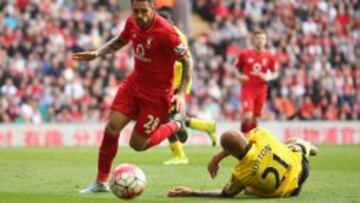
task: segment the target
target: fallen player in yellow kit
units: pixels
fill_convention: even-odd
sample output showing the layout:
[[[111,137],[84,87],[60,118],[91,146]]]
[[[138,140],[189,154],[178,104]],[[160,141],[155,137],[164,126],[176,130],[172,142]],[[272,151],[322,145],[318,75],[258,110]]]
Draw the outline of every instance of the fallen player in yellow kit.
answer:
[[[238,159],[239,163],[234,167],[231,178],[222,190],[214,191],[202,191],[189,188],[190,187],[180,186],[169,190],[168,197],[232,197],[243,191],[247,194],[252,194],[261,197],[286,197],[297,196],[300,192],[302,186],[309,174],[308,157],[316,155],[318,151],[316,147],[310,143],[300,139],[295,139],[289,140],[286,144],[282,143],[266,129],[258,127],[254,129],[245,135],[237,131],[229,131],[223,134],[221,138],[221,142],[222,150],[214,155],[208,166],[208,170],[212,178],[215,178],[219,169],[219,163],[228,156],[232,156]]]

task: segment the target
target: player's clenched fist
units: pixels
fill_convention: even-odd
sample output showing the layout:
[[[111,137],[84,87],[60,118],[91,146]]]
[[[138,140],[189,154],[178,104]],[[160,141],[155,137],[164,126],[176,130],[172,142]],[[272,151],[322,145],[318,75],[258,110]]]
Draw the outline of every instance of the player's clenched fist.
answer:
[[[98,53],[95,51],[84,51],[86,52],[81,52],[72,54],[71,58],[74,60],[81,61],[90,61],[96,59],[98,57]]]

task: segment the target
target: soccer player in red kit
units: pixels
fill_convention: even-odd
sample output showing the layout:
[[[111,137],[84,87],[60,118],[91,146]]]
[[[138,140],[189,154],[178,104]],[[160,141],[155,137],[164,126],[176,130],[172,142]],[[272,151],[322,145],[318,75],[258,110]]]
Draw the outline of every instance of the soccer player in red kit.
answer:
[[[119,89],[111,107],[110,117],[105,129],[104,136],[99,150],[98,167],[98,174],[95,182],[85,189],[79,192],[85,193],[104,192],[109,190],[106,185],[111,169],[112,162],[117,153],[119,136],[122,129],[132,120],[136,121],[135,126],[130,139],[130,146],[137,151],[143,151],[152,147],[158,144],[173,134],[177,132],[186,130],[184,120],[181,115],[185,115],[185,107],[184,96],[187,84],[191,75],[192,65],[192,59],[188,51],[181,41],[179,36],[173,27],[164,19],[154,12],[153,0],[131,0],[132,14],[128,18],[124,29],[121,34],[117,36],[95,51],[89,51],[72,54],[73,60],[81,60],[90,61],[114,52],[120,49],[127,44],[131,43],[134,50],[135,62],[135,69],[123,82]],[[173,88],[174,66],[175,61],[180,61],[183,66],[182,82],[178,93],[173,96]],[[176,102],[176,108],[179,113],[177,117],[168,123],[168,113],[172,102]],[[179,141],[186,141],[183,139],[179,136]]]
[[[267,97],[267,82],[278,77],[275,56],[268,51],[266,49],[267,38],[264,32],[258,29],[253,32],[252,41],[255,49],[248,49],[243,51],[239,54],[236,66],[237,69],[236,74],[237,78],[241,81],[242,86],[241,99],[243,115],[241,127],[242,132],[246,133],[257,126],[257,120],[260,116]]]

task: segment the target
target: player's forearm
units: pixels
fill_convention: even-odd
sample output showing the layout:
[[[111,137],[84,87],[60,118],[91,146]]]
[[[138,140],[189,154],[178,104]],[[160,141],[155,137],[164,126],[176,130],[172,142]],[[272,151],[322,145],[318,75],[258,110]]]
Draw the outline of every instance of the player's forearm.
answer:
[[[240,74],[239,70],[234,66],[230,65],[228,69],[229,69],[230,72],[233,77],[239,78]]]
[[[250,187],[246,187],[244,191],[246,195],[252,195],[265,198],[271,197],[272,196],[263,192],[261,192],[257,190]]]
[[[277,71],[275,72],[268,72],[266,79],[267,77],[267,81],[277,80],[275,79],[277,79],[279,75]]]
[[[98,49],[96,51],[97,57],[101,57],[106,55],[109,54],[113,53],[120,49],[127,44],[120,38],[120,36],[116,36],[118,37],[115,37],[102,46]]]
[[[230,68],[230,72],[232,76],[233,77],[234,77],[239,80],[242,81],[247,79],[247,76],[244,74],[243,73],[241,70],[243,69],[239,68],[241,69],[234,68],[236,67],[232,67]]]
[[[226,196],[222,191],[222,190],[205,191],[194,190],[192,191],[190,196],[195,197],[228,197],[230,196]]]
[[[218,152],[218,153],[213,156],[213,160],[217,162],[218,163],[219,163],[224,159],[230,155],[228,152],[222,149],[222,150]]]
[[[190,81],[191,76],[193,68],[193,61],[190,53],[189,52],[179,61],[181,62],[183,67],[181,83],[179,89],[179,94],[184,94],[186,91],[186,89]]]
[[[236,70],[235,71],[234,69],[233,74],[235,77],[236,78],[242,80],[240,79],[244,78],[245,75],[240,72]]]

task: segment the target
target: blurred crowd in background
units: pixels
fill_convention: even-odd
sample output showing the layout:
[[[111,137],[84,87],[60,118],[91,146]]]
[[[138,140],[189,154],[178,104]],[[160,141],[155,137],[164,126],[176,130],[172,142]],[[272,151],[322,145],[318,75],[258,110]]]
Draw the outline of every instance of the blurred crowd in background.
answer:
[[[255,27],[260,27],[266,32],[268,39],[268,49],[277,56],[280,74],[279,79],[269,83],[268,99],[262,120],[360,120],[360,2],[356,0],[335,1],[315,0],[300,1],[290,0],[269,1],[265,0],[174,0],[157,2],[158,6],[167,5],[175,7],[177,24],[189,37],[195,64],[193,75],[193,88],[188,100],[187,110],[189,115],[220,120],[240,120],[241,116],[240,99],[241,85],[230,73],[239,50],[250,46],[251,32]],[[90,63],[80,63],[69,60],[72,52],[95,49],[120,32],[130,11],[116,0],[15,0],[0,2],[0,122],[11,123],[80,122],[97,122],[106,120],[109,112],[111,103],[119,85],[126,75],[133,70],[133,56],[130,46],[116,53]]]

